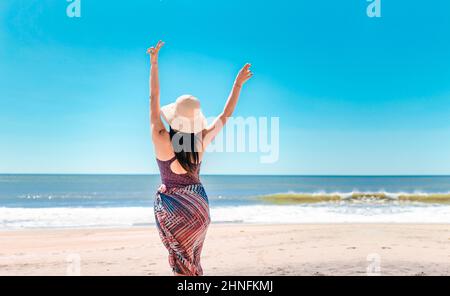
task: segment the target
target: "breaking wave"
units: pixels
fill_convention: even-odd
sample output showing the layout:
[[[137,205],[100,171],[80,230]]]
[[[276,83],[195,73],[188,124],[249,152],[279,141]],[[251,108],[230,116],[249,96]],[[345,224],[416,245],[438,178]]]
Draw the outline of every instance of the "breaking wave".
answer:
[[[338,192],[334,193],[325,193],[321,192],[317,193],[299,193],[289,192],[287,193],[282,193],[258,196],[258,198],[267,203],[276,204],[298,204],[309,203],[332,202],[364,202],[368,203],[373,202],[381,203],[386,202],[415,202],[428,203],[445,204],[450,203],[450,193],[406,193],[400,192],[396,193],[384,192],[354,192],[342,193]]]

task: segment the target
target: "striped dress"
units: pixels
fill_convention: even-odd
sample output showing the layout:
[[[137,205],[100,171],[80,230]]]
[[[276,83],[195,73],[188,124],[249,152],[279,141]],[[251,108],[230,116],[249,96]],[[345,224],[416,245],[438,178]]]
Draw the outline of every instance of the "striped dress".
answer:
[[[171,171],[170,164],[176,159],[175,157],[167,161],[163,161],[157,160],[161,175],[162,185],[156,195],[154,207],[156,224],[160,236],[164,245],[167,249],[169,254],[169,263],[173,271],[178,274],[192,276],[199,276],[204,274],[200,263],[200,258],[207,230],[210,223],[209,206],[208,198],[199,178],[200,164],[198,166],[194,174],[176,174]]]

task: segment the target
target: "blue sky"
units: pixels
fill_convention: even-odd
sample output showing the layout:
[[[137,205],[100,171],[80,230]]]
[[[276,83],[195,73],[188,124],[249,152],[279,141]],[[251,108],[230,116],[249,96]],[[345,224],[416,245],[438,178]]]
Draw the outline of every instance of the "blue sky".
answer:
[[[63,0],[1,0],[0,8],[0,173],[156,173],[157,169],[149,136],[148,117],[148,62],[145,49],[160,38],[167,42],[160,55],[162,103],[169,103],[181,94],[190,93],[200,98],[206,115],[213,116],[221,111],[237,71],[247,61],[252,63],[255,75],[244,91],[234,115],[280,117],[280,160],[273,164],[260,164],[260,154],[236,153],[208,153],[202,172],[213,174],[290,174],[349,175],[450,174],[450,30],[450,1],[382,0],[382,18],[368,18],[366,12],[367,2],[363,0],[335,1],[248,1],[236,0],[218,1],[146,0],[112,1],[81,0],[81,18],[67,18],[66,13],[67,2]]]

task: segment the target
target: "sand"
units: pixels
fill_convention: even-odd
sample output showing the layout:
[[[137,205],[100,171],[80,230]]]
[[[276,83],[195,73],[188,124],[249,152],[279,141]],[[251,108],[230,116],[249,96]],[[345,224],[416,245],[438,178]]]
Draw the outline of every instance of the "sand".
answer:
[[[370,224],[358,225],[350,224],[328,225],[214,225],[210,227],[204,249],[202,264],[206,275],[366,275],[368,265],[370,273],[385,275],[450,275],[450,225],[430,225]],[[167,253],[161,244],[155,227],[136,227],[123,229],[24,230],[0,232],[0,275],[64,275],[68,274],[95,275],[172,275],[167,263]]]

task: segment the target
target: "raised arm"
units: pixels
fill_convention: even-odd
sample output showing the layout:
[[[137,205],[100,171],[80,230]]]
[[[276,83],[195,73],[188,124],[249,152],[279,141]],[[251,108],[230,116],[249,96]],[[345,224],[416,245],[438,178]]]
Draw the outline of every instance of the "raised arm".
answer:
[[[149,89],[150,87],[150,120],[151,126],[152,136],[160,135],[165,129],[160,116],[160,91],[158,69],[158,57],[159,51],[165,42],[159,41],[156,46],[148,49],[146,53],[150,55],[151,68],[150,73]]]
[[[206,146],[210,144],[217,135],[224,127],[229,117],[231,117],[234,111],[236,106],[243,86],[253,75],[250,69],[251,64],[247,63],[239,72],[234,83],[230,94],[223,110],[223,111],[214,121],[203,133],[203,147],[206,148]]]

